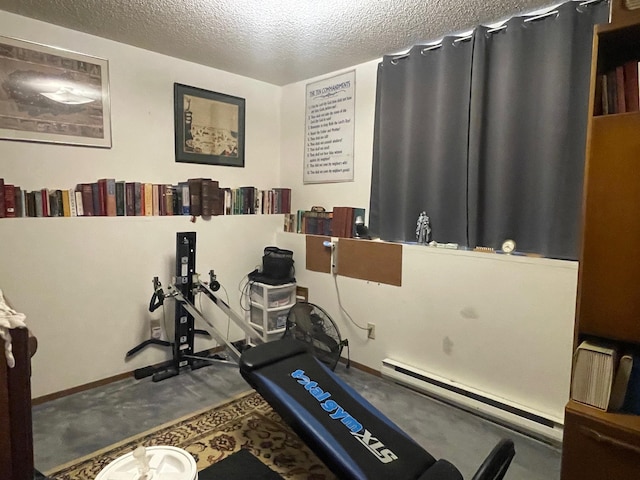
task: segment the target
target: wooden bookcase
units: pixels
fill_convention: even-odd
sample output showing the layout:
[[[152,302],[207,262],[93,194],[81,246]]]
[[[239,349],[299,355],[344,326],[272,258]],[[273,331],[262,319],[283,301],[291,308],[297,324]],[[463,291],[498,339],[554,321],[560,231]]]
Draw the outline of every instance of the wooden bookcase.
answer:
[[[596,108],[599,98],[596,85],[599,76],[628,61],[640,61],[640,23],[620,23],[596,26],[592,60],[590,106],[588,126],[583,213],[583,231],[578,284],[574,348],[585,338],[596,338],[625,347],[640,347],[640,111],[603,115]],[[601,411],[570,400],[566,407],[562,460],[562,480],[601,480],[607,478],[622,480],[640,479],[640,416]]]
[[[34,337],[29,337],[28,329],[10,329],[15,367],[10,369],[6,363],[4,353],[0,354],[0,478],[15,480],[32,480],[34,476],[33,439],[32,426],[31,398],[30,377],[31,373],[30,358],[36,352],[37,343]]]

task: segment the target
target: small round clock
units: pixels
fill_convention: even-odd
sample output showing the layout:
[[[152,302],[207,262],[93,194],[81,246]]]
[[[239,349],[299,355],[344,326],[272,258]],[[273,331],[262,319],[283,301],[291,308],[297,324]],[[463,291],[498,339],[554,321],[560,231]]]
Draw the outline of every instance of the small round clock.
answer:
[[[505,253],[509,254],[513,252],[515,250],[516,246],[515,241],[510,239],[508,239],[503,242],[502,247],[502,251]]]

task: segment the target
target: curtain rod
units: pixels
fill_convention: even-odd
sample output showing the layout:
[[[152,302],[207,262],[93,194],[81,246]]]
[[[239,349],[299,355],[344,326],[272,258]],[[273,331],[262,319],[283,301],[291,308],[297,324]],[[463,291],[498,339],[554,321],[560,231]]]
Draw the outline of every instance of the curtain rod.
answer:
[[[558,14],[558,10],[551,10],[553,11],[545,12],[545,13],[530,17],[525,18],[522,23],[526,23],[539,20],[547,17],[556,15]]]
[[[525,18],[523,22],[527,23],[545,18],[549,16],[558,14],[558,10],[554,9],[554,10],[530,17]],[[439,43],[427,46],[426,46],[419,51],[423,55],[429,51],[436,50],[442,46],[442,41]],[[397,64],[399,60],[410,57],[410,52],[398,55],[391,57],[391,62],[393,65]],[[503,30],[507,28],[507,20],[504,23],[496,27],[491,28],[487,30],[487,33],[494,33]],[[579,6],[586,6],[608,0],[586,0],[579,3]],[[472,39],[472,35],[467,35],[455,39],[454,44]],[[572,2],[576,0],[568,0]]]

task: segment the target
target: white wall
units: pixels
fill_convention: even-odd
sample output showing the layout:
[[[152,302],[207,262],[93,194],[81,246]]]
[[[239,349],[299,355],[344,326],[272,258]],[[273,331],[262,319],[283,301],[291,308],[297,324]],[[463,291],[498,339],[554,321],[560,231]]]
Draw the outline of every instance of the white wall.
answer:
[[[187,217],[119,218],[25,218],[0,221],[0,286],[17,309],[27,314],[28,323],[39,339],[40,348],[33,362],[32,386],[34,398],[100,379],[168,358],[167,352],[152,347],[125,364],[124,353],[148,336],[147,321],[150,315],[146,310],[152,291],[151,278],[158,274],[165,285],[172,271],[176,231],[198,231],[198,272],[215,269],[237,307],[239,295],[236,285],[260,260],[263,247],[273,243],[274,232],[283,225],[281,216],[251,218],[220,217],[191,224]],[[154,183],[174,183],[194,177],[211,177],[224,186],[254,185],[261,188],[281,186],[278,165],[280,153],[280,88],[275,86],[0,11],[0,28],[5,35],[109,59],[113,148],[105,149],[6,141],[0,141],[0,177],[27,190],[66,188],[105,177]],[[246,98],[246,168],[219,167],[174,162],[173,83],[176,82]],[[239,330],[231,335],[241,339]]]
[[[308,209],[312,206],[321,205],[330,210],[335,206],[350,206],[366,208],[368,216],[373,138],[373,121],[375,109],[375,97],[377,61],[373,61],[322,77],[285,86],[282,90],[282,112],[283,124],[281,144],[281,162],[282,182],[295,189],[292,201],[292,211],[299,209]],[[356,73],[354,152],[354,182],[303,185],[304,144],[305,132],[305,90],[307,83],[312,83],[321,78],[328,77],[355,69]]]
[[[294,250],[299,283],[310,288],[311,300],[328,309],[350,342],[352,359],[379,371],[383,357],[390,357],[560,418],[568,392],[577,268],[574,263],[540,259],[506,258],[470,252],[449,252],[414,246],[404,247],[403,287],[394,287],[340,277],[336,278],[343,304],[357,323],[376,322],[377,338],[371,342],[339,312],[334,277],[304,270],[304,236],[281,233],[281,216],[216,218],[191,224],[184,217],[19,219],[0,221],[0,286],[19,310],[27,314],[29,324],[40,340],[40,349],[33,362],[32,390],[35,397],[94,381],[168,358],[167,353],[154,347],[124,363],[125,352],[147,337],[147,321],[161,316],[161,312],[147,313],[152,277],[158,275],[165,285],[173,269],[176,231],[198,232],[197,271],[204,273],[214,267],[238,311],[238,283],[260,260],[261,248],[274,243]],[[227,186],[292,187],[293,209],[342,205],[369,207],[369,198],[377,61],[356,66],[354,182],[312,185],[302,184],[305,86],[316,78],[282,88],[2,12],[0,22],[3,34],[107,58],[110,62],[113,149],[105,150],[81,147],[0,141],[0,176],[27,189],[65,188],[104,177],[159,183],[172,183],[192,177],[208,176]],[[173,82],[178,82],[246,98],[246,168],[216,167],[174,163],[173,154]],[[225,326],[225,319],[214,311],[218,323]],[[241,338],[241,332],[232,328],[232,338]]]
[[[564,406],[568,400],[571,362],[577,274],[577,263],[554,260],[504,256],[465,251],[451,251],[413,245],[404,247],[402,288],[304,270],[304,236],[282,232],[277,237],[278,245],[296,251],[297,283],[310,288],[310,300],[326,309],[337,322],[344,337],[349,338],[352,359],[380,371],[382,360],[387,357],[540,412],[562,423]],[[369,202],[377,61],[356,66],[355,152],[355,181],[346,183],[303,185],[302,178],[304,142],[305,86],[316,79],[285,86],[282,93],[283,128],[282,133],[282,181],[294,188],[293,209],[307,209],[313,205],[321,205],[330,210],[335,206],[346,205],[369,208]],[[366,340],[366,331],[358,329],[340,312],[336,282],[343,305],[354,320],[363,327],[369,322],[376,322],[376,340]]]

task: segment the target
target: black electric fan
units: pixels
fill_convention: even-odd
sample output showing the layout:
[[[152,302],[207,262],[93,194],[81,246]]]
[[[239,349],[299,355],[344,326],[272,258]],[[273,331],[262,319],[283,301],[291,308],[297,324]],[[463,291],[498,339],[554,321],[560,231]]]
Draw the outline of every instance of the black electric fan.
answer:
[[[325,310],[314,304],[306,302],[297,302],[290,310],[287,317],[284,338],[293,338],[311,346],[315,357],[333,371],[339,360],[343,347],[348,345],[348,340],[342,340],[337,326]],[[346,366],[349,367],[349,359]]]

